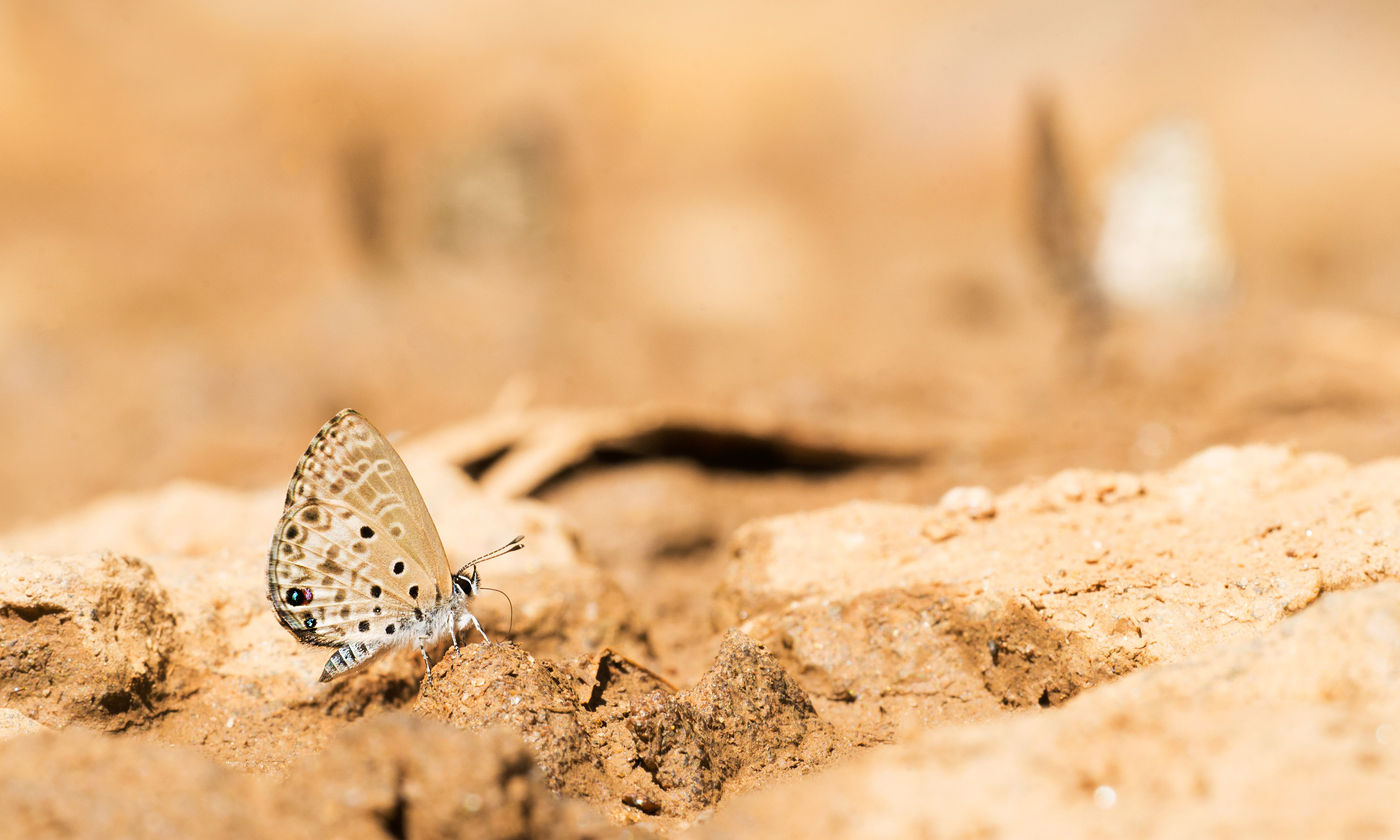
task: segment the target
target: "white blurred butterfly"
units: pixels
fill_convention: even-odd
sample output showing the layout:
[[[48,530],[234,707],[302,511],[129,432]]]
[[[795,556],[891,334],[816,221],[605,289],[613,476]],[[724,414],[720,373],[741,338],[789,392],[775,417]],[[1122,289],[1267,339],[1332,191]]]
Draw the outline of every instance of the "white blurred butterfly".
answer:
[[[336,648],[319,678],[324,682],[357,668],[387,648],[416,643],[432,678],[426,645],[450,634],[454,648],[458,647],[457,630],[473,627],[490,641],[467,606],[479,590],[478,563],[523,547],[523,536],[452,571],[436,529],[420,493],[404,463],[384,437],[356,411],[345,408],[321,428],[296,466],[271,546],[267,569],[268,594],[280,622],[302,643]]]

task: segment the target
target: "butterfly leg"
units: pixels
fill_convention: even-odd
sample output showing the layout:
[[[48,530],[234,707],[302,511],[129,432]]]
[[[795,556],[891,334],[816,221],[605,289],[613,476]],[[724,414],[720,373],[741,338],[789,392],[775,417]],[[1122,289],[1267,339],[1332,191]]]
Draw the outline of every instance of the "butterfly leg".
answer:
[[[432,685],[431,668],[431,664],[421,636],[418,640],[418,646],[425,664],[425,684]]]
[[[471,624],[483,638],[486,643],[490,644],[491,640],[484,631],[476,617],[471,613],[467,611],[466,615],[470,620]]]
[[[459,615],[455,606],[453,606],[450,625],[453,650],[459,653],[460,649],[457,634],[458,630]]]

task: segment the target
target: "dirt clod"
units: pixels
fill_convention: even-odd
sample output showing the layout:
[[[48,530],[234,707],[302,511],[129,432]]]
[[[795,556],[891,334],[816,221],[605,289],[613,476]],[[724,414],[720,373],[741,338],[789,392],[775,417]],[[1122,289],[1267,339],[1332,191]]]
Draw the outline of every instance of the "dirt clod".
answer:
[[[473,732],[500,725],[518,733],[533,751],[550,785],[562,793],[581,796],[596,792],[603,770],[598,750],[581,718],[582,706],[569,674],[554,664],[536,658],[511,642],[488,645],[472,645],[450,654],[438,665],[432,684],[425,685],[415,710],[420,714]]]
[[[644,668],[611,651],[567,664],[538,660],[511,643],[472,646],[446,660],[418,703],[417,712],[472,731],[500,725],[519,733],[532,750],[551,786],[558,791],[651,814],[689,818],[718,801],[726,787],[822,764],[835,749],[831,728],[819,719],[809,699],[763,647],[736,631],[726,637],[715,663],[693,690],[678,692]]]
[[[77,556],[48,557],[23,554],[0,554],[0,684],[0,689],[8,705],[46,724],[60,726],[76,721],[95,728],[118,729],[146,719],[157,712],[164,699],[165,681],[174,648],[175,620],[166,594],[148,564],[130,556],[106,553]]]

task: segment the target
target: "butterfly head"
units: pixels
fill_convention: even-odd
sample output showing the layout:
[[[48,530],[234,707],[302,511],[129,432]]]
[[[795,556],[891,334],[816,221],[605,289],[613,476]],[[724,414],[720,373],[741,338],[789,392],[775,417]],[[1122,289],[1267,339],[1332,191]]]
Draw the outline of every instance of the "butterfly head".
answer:
[[[469,598],[475,597],[480,588],[479,569],[474,564],[464,568],[452,577],[454,593],[457,597]]]

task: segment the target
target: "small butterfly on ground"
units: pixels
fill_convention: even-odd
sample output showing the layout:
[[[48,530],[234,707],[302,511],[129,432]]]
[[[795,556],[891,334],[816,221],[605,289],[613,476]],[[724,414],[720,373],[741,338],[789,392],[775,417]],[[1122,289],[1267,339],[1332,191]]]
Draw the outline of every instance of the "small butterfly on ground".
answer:
[[[453,571],[421,494],[400,457],[384,437],[356,411],[345,408],[320,429],[296,467],[287,492],[284,509],[272,541],[267,568],[268,596],[281,623],[302,643],[336,648],[319,678],[325,682],[357,668],[388,648],[416,644],[428,669],[426,679],[431,683],[431,666],[425,646],[450,634],[455,650],[458,630],[473,627],[489,642],[476,617],[466,608],[481,586],[476,564],[523,547],[523,536]]]

